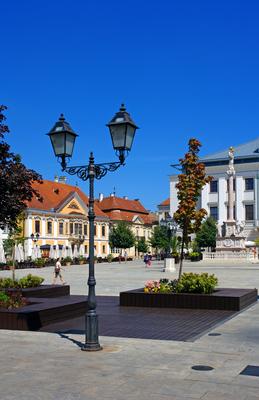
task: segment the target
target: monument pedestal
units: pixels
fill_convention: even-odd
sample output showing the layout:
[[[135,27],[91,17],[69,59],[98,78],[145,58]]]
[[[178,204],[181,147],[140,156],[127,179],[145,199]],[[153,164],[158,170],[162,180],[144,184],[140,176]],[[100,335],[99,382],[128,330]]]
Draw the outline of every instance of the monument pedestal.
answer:
[[[225,229],[224,236],[218,236],[216,242],[216,252],[219,254],[225,254],[228,258],[232,258],[239,257],[246,254],[246,249],[245,242],[246,238],[237,232],[237,226],[235,221],[227,221],[225,224]]]

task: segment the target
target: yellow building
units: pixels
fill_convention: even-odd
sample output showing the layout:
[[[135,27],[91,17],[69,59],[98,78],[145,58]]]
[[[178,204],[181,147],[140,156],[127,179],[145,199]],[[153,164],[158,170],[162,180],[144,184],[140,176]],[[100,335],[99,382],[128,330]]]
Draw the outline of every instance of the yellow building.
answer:
[[[27,208],[25,212],[23,231],[28,256],[32,254],[32,249],[35,244],[30,236],[39,234],[39,238],[36,244],[40,247],[44,256],[48,257],[50,245],[61,247],[78,244],[82,244],[85,256],[89,255],[89,233],[88,210],[88,198],[78,187],[69,185],[56,179],[55,181],[44,180],[42,184],[37,183],[33,183],[33,188],[39,192],[40,197],[34,197],[31,202],[27,203]],[[109,217],[102,212],[96,203],[95,206],[95,256],[105,258],[109,252],[109,245],[108,241],[109,235]],[[43,201],[39,198],[42,197]]]

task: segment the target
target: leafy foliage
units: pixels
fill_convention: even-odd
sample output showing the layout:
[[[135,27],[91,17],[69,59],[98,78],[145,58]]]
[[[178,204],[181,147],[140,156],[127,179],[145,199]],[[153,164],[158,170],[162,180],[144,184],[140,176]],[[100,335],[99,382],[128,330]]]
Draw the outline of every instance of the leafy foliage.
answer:
[[[196,241],[199,247],[211,247],[215,248],[216,244],[217,229],[216,222],[212,217],[208,217],[202,224],[200,230],[197,232],[196,237]]]
[[[27,299],[23,297],[21,292],[17,292],[9,293],[0,292],[0,308],[12,309],[21,307],[29,303]]]
[[[142,253],[146,253],[148,250],[148,246],[146,242],[144,237],[143,237],[139,239],[138,239],[136,243],[136,247],[138,251],[138,252]]]
[[[26,201],[30,201],[34,195],[40,199],[39,193],[33,189],[31,185],[33,181],[41,182],[41,176],[33,170],[27,168],[21,161],[21,157],[17,154],[12,153],[8,144],[5,140],[5,135],[9,133],[9,129],[5,122],[6,118],[4,114],[6,107],[0,104],[0,194],[1,192],[0,201],[0,227],[6,225],[10,228],[17,228],[17,219],[21,213],[26,209]]]
[[[217,285],[218,281],[217,277],[214,275],[209,275],[206,273],[199,274],[191,273],[184,273],[178,281],[176,280],[161,279],[159,280],[150,280],[145,283],[144,292],[147,293],[195,293],[208,294],[212,293]]]
[[[184,158],[179,160],[183,172],[178,177],[178,183],[175,185],[178,190],[177,196],[179,201],[178,208],[174,214],[174,218],[182,230],[183,234],[181,253],[181,259],[179,271],[179,278],[181,277],[184,251],[184,245],[188,245],[188,235],[198,231],[203,219],[207,213],[205,209],[202,208],[198,210],[196,208],[201,191],[204,186],[211,181],[212,177],[206,176],[205,165],[199,161],[198,155],[201,145],[201,144],[197,139],[193,138],[188,142],[189,149]]]
[[[149,241],[152,247],[157,249],[167,251],[170,247],[170,240],[168,235],[168,231],[166,227],[162,226],[155,226]]]
[[[110,232],[109,241],[111,248],[125,249],[133,247],[135,245],[136,239],[132,231],[128,225],[124,222],[119,222],[117,225],[113,226]]]
[[[209,294],[213,292],[218,282],[217,278],[214,274],[210,275],[207,273],[198,274],[194,273],[184,273],[178,282],[177,287],[177,292],[180,293],[198,293]]]
[[[28,288],[37,287],[41,285],[44,280],[45,279],[41,277],[28,274],[28,275],[24,277],[19,280],[13,280],[10,278],[0,278],[0,287],[1,289],[22,288]]]

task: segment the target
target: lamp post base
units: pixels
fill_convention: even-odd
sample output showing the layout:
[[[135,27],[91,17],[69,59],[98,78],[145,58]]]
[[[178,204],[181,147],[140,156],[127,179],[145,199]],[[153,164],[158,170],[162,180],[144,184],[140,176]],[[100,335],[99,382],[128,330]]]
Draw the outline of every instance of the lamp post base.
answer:
[[[89,314],[87,313],[85,318],[86,328],[86,338],[84,346],[81,349],[84,351],[97,351],[102,350],[102,345],[101,347],[99,343],[98,332],[98,316],[90,311]]]
[[[95,344],[89,345],[90,344],[85,344],[84,347],[81,348],[82,351],[90,351],[88,352],[95,351],[99,351],[103,349],[103,347],[98,343],[99,344]]]

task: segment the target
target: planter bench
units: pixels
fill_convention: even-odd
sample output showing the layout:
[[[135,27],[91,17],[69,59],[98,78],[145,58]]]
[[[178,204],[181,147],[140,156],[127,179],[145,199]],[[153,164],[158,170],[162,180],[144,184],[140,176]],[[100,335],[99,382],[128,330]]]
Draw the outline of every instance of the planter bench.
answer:
[[[257,289],[246,289],[224,288],[219,288],[211,294],[201,294],[181,293],[177,294],[173,293],[172,294],[156,293],[144,293],[143,288],[127,291],[120,293],[120,306],[143,307],[153,307],[176,308],[205,309],[223,310],[240,311],[257,301]]]
[[[21,308],[10,310],[0,309],[0,328],[3,329],[33,331],[39,330],[42,327],[50,324],[84,315],[86,313],[87,305],[87,301],[86,296],[80,296],[75,295],[71,296],[60,296],[56,298],[27,298],[31,303]]]

